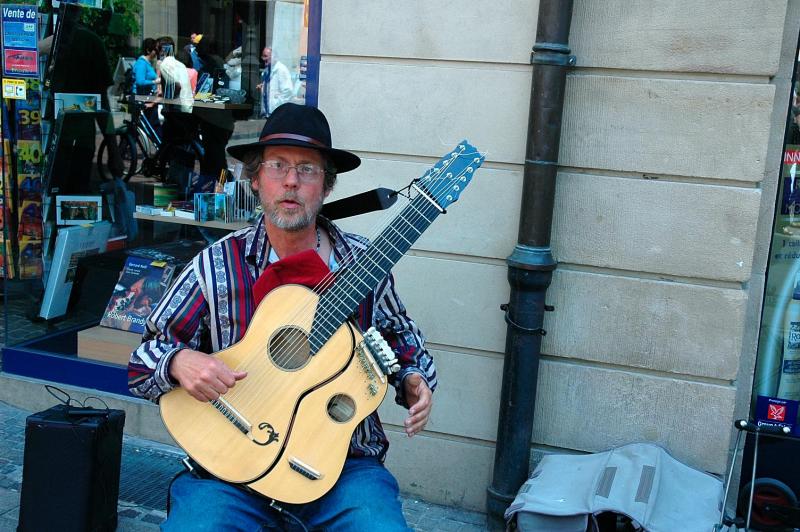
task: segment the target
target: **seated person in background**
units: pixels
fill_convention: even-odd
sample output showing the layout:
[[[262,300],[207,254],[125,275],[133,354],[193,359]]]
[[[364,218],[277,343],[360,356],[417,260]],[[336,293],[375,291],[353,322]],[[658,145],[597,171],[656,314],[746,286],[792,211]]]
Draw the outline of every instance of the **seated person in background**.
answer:
[[[202,134],[202,142],[204,154],[200,164],[200,172],[204,180],[209,179],[214,183],[218,180],[223,169],[227,169],[227,160],[225,152],[225,148],[234,131],[234,120],[232,112],[221,105],[217,107],[205,107],[194,106],[193,113],[198,120],[199,127]],[[224,73],[222,58],[216,52],[216,45],[207,35],[196,44],[196,51],[203,65],[200,74],[208,74],[211,78],[216,80],[220,73]]]
[[[174,42],[171,37],[166,36],[158,38],[158,54],[159,58],[158,69],[162,83],[162,93],[166,99],[180,99],[180,110],[186,113],[191,113],[193,101],[193,94],[187,68],[183,63],[177,60],[174,54],[175,46]]]

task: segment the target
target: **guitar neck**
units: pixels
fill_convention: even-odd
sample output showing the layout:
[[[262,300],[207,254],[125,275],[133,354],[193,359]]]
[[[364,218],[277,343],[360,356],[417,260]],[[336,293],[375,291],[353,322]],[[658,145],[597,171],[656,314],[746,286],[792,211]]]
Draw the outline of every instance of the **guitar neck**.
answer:
[[[357,308],[367,295],[377,287],[381,281],[387,277],[391,269],[410,248],[441,212],[436,205],[424,195],[418,194],[361,254],[344,264],[337,274],[333,285],[321,295],[311,332],[310,341],[313,353],[317,352],[348,318],[354,314]]]

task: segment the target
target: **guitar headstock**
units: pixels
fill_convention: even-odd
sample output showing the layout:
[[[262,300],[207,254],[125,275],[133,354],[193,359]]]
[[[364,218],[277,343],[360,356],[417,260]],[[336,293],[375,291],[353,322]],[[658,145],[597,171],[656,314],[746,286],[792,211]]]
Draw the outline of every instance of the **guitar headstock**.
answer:
[[[481,165],[486,157],[465,140],[443,157],[417,181],[417,185],[421,187],[442,209],[446,209],[449,205],[458,200],[461,192],[470,182],[475,172]]]

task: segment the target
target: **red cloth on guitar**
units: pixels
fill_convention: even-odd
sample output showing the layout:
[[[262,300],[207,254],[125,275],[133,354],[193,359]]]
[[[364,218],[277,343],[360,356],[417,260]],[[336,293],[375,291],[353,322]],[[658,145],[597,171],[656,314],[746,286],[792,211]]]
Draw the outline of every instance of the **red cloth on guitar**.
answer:
[[[297,284],[313,288],[329,274],[330,270],[315,250],[311,249],[295,254],[268,265],[253,286],[253,295],[256,307],[270,291],[285,284]]]

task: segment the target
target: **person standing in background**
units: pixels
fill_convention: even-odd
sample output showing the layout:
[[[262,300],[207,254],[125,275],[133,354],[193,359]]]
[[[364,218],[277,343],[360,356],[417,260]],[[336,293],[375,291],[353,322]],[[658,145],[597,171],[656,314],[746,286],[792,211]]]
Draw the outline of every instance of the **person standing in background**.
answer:
[[[200,164],[200,173],[203,179],[210,179],[212,183],[219,179],[220,172],[228,167],[225,149],[234,129],[234,119],[231,111],[223,108],[193,107],[193,115],[197,118],[202,137],[201,141],[204,151]],[[197,52],[203,64],[200,74],[207,74],[216,81],[219,74],[224,72],[222,57],[218,55],[213,39],[206,37],[197,43]]]
[[[133,66],[134,81],[133,94],[142,95],[152,95],[156,93],[158,84],[160,83],[154,64],[156,60],[158,47],[156,41],[151,38],[144,38],[142,46],[142,53]]]
[[[290,72],[286,66],[278,60],[270,47],[265,47],[262,51],[261,59],[265,64],[265,68],[262,75],[262,82],[256,86],[262,93],[262,100],[261,117],[268,117],[278,106],[289,101],[293,94],[293,85]]]
[[[201,71],[203,66],[203,62],[199,55],[197,48],[197,44],[203,39],[203,34],[193,33],[190,36],[190,43],[184,47],[184,51],[188,54],[191,59],[192,64],[192,68],[197,71]]]

